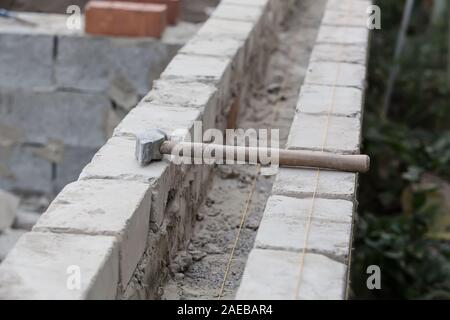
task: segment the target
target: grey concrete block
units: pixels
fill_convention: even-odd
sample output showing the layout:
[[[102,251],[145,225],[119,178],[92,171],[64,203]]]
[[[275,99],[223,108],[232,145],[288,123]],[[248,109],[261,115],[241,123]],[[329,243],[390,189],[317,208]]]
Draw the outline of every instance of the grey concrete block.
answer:
[[[0,87],[16,89],[17,88],[34,88],[49,87],[53,86],[53,36],[49,35],[42,35],[6,33],[0,33],[0,41],[1,45],[0,56]]]
[[[356,88],[344,87],[319,86],[315,85],[305,85],[302,86],[297,106],[297,112],[304,113],[328,115],[329,111],[333,115],[337,115],[349,117],[360,117],[362,110],[363,99],[362,90]]]
[[[51,193],[53,189],[52,178],[52,165],[48,160],[39,156],[38,153],[41,147],[25,146],[18,146],[8,149],[1,149],[2,153],[0,159],[0,167],[2,167],[0,178],[0,187],[10,191],[20,191],[40,193]]]
[[[134,270],[146,247],[147,237],[150,219],[151,195],[149,185],[138,182],[124,181],[86,180],[72,183],[66,186],[41,217],[32,231],[37,231],[93,235],[108,235],[115,236],[119,247],[120,263],[120,281],[125,286],[129,281]]]
[[[287,146],[290,149],[296,149],[316,151],[324,151],[345,154],[358,154],[360,149],[361,123],[361,119],[345,117],[314,115],[297,113],[294,118],[288,139]]]
[[[6,230],[0,231],[0,262],[4,260],[8,254],[13,248],[22,235],[26,233],[26,230],[8,229]]]
[[[0,114],[1,122],[20,129],[24,136],[26,142],[33,143],[46,144],[51,140],[76,146],[95,147],[100,146],[106,141],[107,137],[105,130],[107,115],[111,105],[110,101],[104,96],[95,94],[71,92],[53,91],[34,92],[24,91],[0,91]]]
[[[270,250],[253,249],[249,256],[240,286],[236,295],[236,299],[241,300],[339,300],[345,299],[347,267],[343,264],[332,260],[322,255],[310,254],[305,254],[303,270],[300,266],[302,256],[298,253]]]
[[[0,299],[28,299],[32,300],[83,299],[115,299],[119,280],[119,273],[118,252],[114,237],[108,236],[95,236],[30,232],[23,235],[10,253],[0,266]],[[76,275],[80,276],[80,290],[72,286],[76,283]]]
[[[272,191],[275,194],[283,195],[300,198],[312,197],[315,192],[317,198],[342,199],[351,200],[355,200],[356,186],[357,181],[355,173],[321,170],[318,177],[317,170],[303,169],[280,168],[275,182]],[[318,183],[317,182],[317,177],[319,178]]]
[[[58,53],[55,68],[55,74],[57,85],[62,87],[73,88],[86,91],[104,92],[108,89],[115,78],[124,78],[141,96],[149,91],[152,81],[158,78],[160,74],[176,52],[173,48],[157,40],[149,39],[133,39],[102,37],[90,37],[84,36],[58,36]]]
[[[56,192],[58,192],[64,188],[68,184],[77,180],[82,170],[91,160],[95,154],[98,150],[98,148],[81,147],[77,147],[66,145],[64,148],[63,154],[61,162],[56,164],[56,178],[54,182],[54,187]]]
[[[8,192],[4,191],[0,189],[0,232],[10,228],[13,223],[18,210],[19,203],[20,201],[18,197]]]
[[[314,253],[320,253],[345,263],[349,254],[351,239],[353,215],[353,202],[344,200],[312,198],[299,199],[282,196],[271,196],[268,201],[255,241],[255,247],[262,249],[271,249],[300,252],[304,250]]]

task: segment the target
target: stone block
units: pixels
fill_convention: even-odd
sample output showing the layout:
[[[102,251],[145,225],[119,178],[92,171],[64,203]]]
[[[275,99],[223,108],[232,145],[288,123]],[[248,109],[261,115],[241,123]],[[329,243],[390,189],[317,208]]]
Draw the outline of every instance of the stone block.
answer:
[[[316,86],[318,85],[305,85],[302,86],[297,106],[297,112],[302,113],[326,115],[330,114],[349,117],[360,117],[362,110],[363,99],[362,90],[356,88],[344,87]]]
[[[298,199],[281,196],[271,196],[268,201],[255,241],[255,248],[301,252],[305,250],[309,252],[318,253],[331,257],[342,262],[346,262],[350,250],[353,215],[353,201],[313,198]]]
[[[95,154],[98,150],[98,148],[78,147],[67,145],[63,147],[64,149],[62,157],[61,162],[57,163],[56,166],[55,191],[58,192],[64,188],[68,184],[77,180],[82,170],[91,160]]]
[[[24,88],[28,89],[33,88],[47,88],[53,86],[53,56],[54,38],[52,35],[36,34],[23,34],[11,32],[13,33],[0,33],[0,41],[1,45],[0,56],[0,87],[4,88],[13,89]]]
[[[128,137],[134,140],[135,135],[141,132],[145,132],[150,129],[160,129],[170,136],[177,130],[183,129],[189,131],[193,126],[194,121],[201,121],[201,113],[198,109],[182,107],[164,106],[148,103],[141,103],[128,114],[116,128],[114,132],[114,136]]]
[[[55,141],[76,146],[93,147],[101,146],[107,138],[105,127],[107,114],[111,107],[111,102],[105,96],[97,94],[59,91],[44,91],[40,92],[18,91],[0,91],[0,117],[2,122],[20,129],[24,137],[25,142],[45,145],[51,141]]]
[[[367,27],[363,28],[336,26],[323,25],[319,28],[319,32],[317,38],[317,43],[329,43],[334,44],[355,45],[359,45],[367,48],[368,44],[369,31]]]
[[[53,190],[53,185],[52,181],[53,177],[51,162],[38,155],[38,151],[42,149],[41,147],[27,146],[17,146],[10,148],[1,148],[0,163],[0,187],[10,191],[14,191],[38,193],[51,193]]]
[[[288,139],[287,146],[289,149],[293,149],[330,152],[342,154],[359,154],[360,147],[361,125],[361,120],[357,118],[315,115],[297,113],[294,118]]]
[[[349,63],[327,62],[322,61],[320,62],[311,62],[309,65],[304,84],[318,85],[337,86],[355,87],[361,89],[365,89],[366,66]]]
[[[151,203],[151,192],[148,184],[137,182],[113,180],[86,180],[72,183],[66,186],[41,217],[33,229],[35,231],[92,235],[108,235],[116,237],[120,252],[120,279],[123,286],[127,285],[146,247],[147,236],[149,228]]]
[[[367,28],[367,23],[370,17],[366,13],[366,7],[362,12],[356,11],[359,9],[355,9],[351,12],[347,11],[342,11],[326,10],[323,17],[322,21],[322,25],[345,26],[358,27],[363,28]]]
[[[258,6],[244,6],[235,4],[227,3],[220,3],[217,7],[212,14],[212,18],[231,20],[243,21],[247,22],[258,23],[262,16],[264,12],[264,7]]]
[[[341,45],[337,44],[317,43],[314,47],[311,56],[310,61],[317,62],[317,61],[340,62],[353,63],[357,64],[366,65],[367,63],[367,51],[364,46],[354,45]]]
[[[357,181],[355,173],[334,171],[320,170],[318,184],[317,181],[317,170],[304,169],[280,168],[272,190],[273,194],[284,195],[299,198],[304,198],[311,197],[315,192],[317,198],[342,199],[351,200],[355,200],[356,187]]]
[[[310,254],[306,254],[304,258],[304,266],[302,272],[300,267],[301,259],[301,254],[282,251],[254,249],[250,254],[243,276],[241,283],[236,295],[236,300],[340,300],[345,299],[345,294],[347,267],[343,264],[332,260],[322,255]]]
[[[87,299],[112,299],[116,297],[119,278],[119,257],[115,238],[110,236],[95,236],[68,234],[59,234],[31,232],[22,236],[14,248],[0,266],[0,299],[60,300]],[[80,278],[80,289],[76,287],[78,274]]]
[[[55,76],[58,86],[86,91],[106,92],[117,79],[122,79],[139,94],[143,96],[149,91],[153,80],[157,79],[175,53],[174,46],[178,49],[180,44],[169,45],[163,42],[148,38],[142,39],[99,37],[77,36],[59,36],[58,41],[58,53],[55,66]]]
[[[0,232],[10,228],[13,223],[17,213],[19,204],[20,201],[18,197],[8,192],[4,191],[0,189]]]
[[[100,149],[89,164],[85,167],[80,175],[80,180],[100,179],[134,181],[149,184],[152,189],[152,207],[150,220],[160,225],[163,220],[169,194],[170,191],[177,186],[182,179],[181,166],[172,165],[166,160],[153,162],[149,165],[145,167],[139,166],[135,158],[135,141],[119,137],[113,137]]]
[[[372,0],[356,0],[358,1],[352,0],[328,0],[326,8],[327,11],[333,11],[348,12],[352,14],[359,15],[366,15],[366,11],[368,7],[372,4]]]
[[[214,128],[219,108],[219,103],[218,90],[212,85],[204,84],[199,82],[185,83],[180,83],[176,81],[168,80],[159,80],[155,82],[152,90],[144,97],[142,105],[155,105],[181,107],[194,108],[200,111],[203,123],[203,129]]]
[[[0,231],[0,262],[4,260],[8,254],[13,248],[22,235],[26,233],[27,232],[23,230],[11,229],[6,229],[8,230],[4,230]]]

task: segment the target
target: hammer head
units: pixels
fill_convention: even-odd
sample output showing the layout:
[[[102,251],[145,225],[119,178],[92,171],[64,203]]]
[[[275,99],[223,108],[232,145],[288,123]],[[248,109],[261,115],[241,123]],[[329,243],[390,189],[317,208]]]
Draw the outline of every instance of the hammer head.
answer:
[[[140,133],[136,135],[136,142],[135,155],[139,165],[143,166],[148,165],[151,161],[156,160],[162,160],[163,156],[160,151],[160,148],[163,142],[167,141],[167,135],[162,131],[158,129],[153,129],[146,132]]]

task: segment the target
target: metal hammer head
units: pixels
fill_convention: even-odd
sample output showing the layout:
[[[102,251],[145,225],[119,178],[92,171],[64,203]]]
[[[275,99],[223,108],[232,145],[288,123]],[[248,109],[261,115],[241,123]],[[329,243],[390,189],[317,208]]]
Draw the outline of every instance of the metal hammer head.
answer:
[[[148,165],[151,161],[156,160],[162,160],[163,156],[160,151],[160,148],[163,142],[167,141],[167,135],[162,131],[158,129],[153,129],[144,133],[140,133],[136,135],[136,144],[135,153],[136,159],[141,166]]]

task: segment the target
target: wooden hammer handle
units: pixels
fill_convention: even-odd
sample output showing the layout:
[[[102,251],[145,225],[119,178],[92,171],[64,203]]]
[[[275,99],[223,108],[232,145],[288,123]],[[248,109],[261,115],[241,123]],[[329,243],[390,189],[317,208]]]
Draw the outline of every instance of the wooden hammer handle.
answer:
[[[304,167],[319,168],[353,172],[368,172],[370,165],[370,158],[366,155],[344,155],[322,152],[315,152],[299,150],[288,150],[269,148],[263,150],[257,147],[248,147],[221,145],[215,144],[193,143],[184,142],[178,143],[167,141],[161,145],[160,151],[164,154],[171,154],[175,147],[179,147],[175,154],[182,156],[183,152],[178,151],[190,150],[190,154],[193,159],[197,155],[205,156],[211,154],[215,155],[220,154],[224,160],[226,156],[230,157],[234,160],[239,160],[243,159],[249,163],[261,163],[260,152],[268,156],[279,154],[278,162],[280,166],[295,167]],[[256,155],[255,159],[250,155]]]

